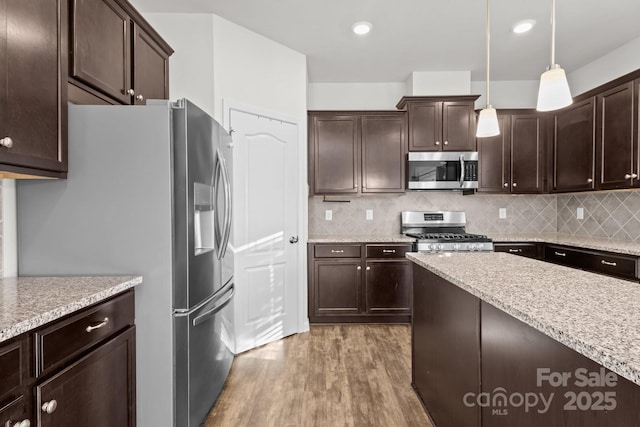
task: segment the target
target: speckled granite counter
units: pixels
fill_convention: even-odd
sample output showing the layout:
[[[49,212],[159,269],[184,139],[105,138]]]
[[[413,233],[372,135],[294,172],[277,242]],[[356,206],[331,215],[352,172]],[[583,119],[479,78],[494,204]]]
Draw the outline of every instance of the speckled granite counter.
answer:
[[[411,243],[416,239],[399,234],[394,235],[327,235],[317,236],[315,235],[309,236],[308,243],[366,243],[370,242],[374,243],[378,242],[391,243]]]
[[[591,237],[578,236],[560,233],[533,233],[529,234],[488,234],[496,242],[505,241],[516,242],[541,242],[573,246],[581,248],[607,251],[638,256],[640,256],[640,243],[630,241]]]
[[[481,253],[406,254],[412,261],[563,344],[635,383],[640,385],[640,284],[503,253]]]
[[[16,336],[115,295],[141,283],[143,278],[139,276],[109,276],[107,277],[28,277],[0,279],[0,342]]]

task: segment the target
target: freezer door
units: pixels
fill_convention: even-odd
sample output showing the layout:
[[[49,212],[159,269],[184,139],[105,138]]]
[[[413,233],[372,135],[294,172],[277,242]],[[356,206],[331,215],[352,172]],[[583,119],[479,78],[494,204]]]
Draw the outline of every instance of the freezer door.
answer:
[[[202,423],[220,395],[233,360],[231,337],[232,301],[235,287],[231,282],[204,306],[188,314],[174,316],[176,361],[174,374],[176,387],[175,402],[175,415],[174,426],[197,427]]]
[[[216,166],[218,151],[217,123],[209,115],[187,100],[181,100],[175,104],[172,111],[173,117],[174,218],[174,304],[173,309],[187,311],[200,304],[220,289],[223,285],[221,277],[221,262],[218,257],[219,241],[215,235],[216,223],[223,219],[218,217],[221,210],[216,204],[217,189]]]

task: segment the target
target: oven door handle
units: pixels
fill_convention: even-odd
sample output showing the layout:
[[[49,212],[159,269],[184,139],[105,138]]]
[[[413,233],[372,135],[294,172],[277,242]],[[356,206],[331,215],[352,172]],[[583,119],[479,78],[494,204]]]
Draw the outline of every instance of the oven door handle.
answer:
[[[465,178],[465,168],[464,155],[462,154],[461,153],[459,157],[460,161],[461,168],[460,179],[460,187],[463,187]]]

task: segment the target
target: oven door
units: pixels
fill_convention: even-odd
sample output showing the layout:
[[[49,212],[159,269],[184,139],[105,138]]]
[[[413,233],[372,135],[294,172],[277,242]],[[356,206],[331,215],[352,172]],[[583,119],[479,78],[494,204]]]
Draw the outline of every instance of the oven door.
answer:
[[[448,190],[452,189],[461,190],[478,188],[478,152],[413,152],[408,154],[407,181],[407,189],[412,190]]]

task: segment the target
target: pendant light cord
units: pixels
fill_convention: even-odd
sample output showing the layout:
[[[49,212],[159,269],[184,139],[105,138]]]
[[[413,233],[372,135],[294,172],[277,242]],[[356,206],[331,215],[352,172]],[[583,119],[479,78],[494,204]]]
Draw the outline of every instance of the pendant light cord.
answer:
[[[490,90],[489,86],[490,76],[490,0],[487,0],[486,30],[486,107],[488,108],[490,104]]]
[[[555,63],[555,34],[556,30],[555,25],[555,18],[556,0],[552,0],[552,4],[551,25],[552,29],[551,36],[551,62],[550,64],[552,68]]]

